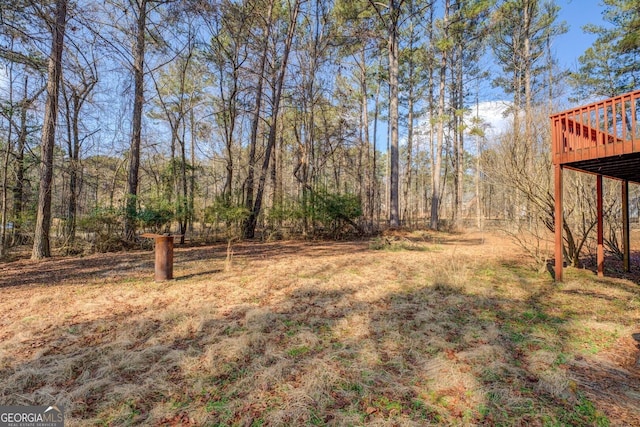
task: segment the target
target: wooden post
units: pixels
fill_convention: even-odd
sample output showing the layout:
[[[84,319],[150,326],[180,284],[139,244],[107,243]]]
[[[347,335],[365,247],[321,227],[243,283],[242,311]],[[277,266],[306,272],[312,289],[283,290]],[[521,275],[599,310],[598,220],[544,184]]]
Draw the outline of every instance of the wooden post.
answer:
[[[171,280],[173,279],[173,260],[174,238],[181,236],[175,235],[162,235],[150,233],[141,234],[141,237],[154,239],[155,245],[155,257],[154,280],[157,282]]]
[[[624,180],[622,183],[622,202],[623,240],[623,256],[624,272],[630,272],[630,240],[629,217],[629,201],[628,180]]]
[[[164,281],[173,279],[173,256],[174,236],[157,236],[155,239],[155,268],[154,281]]]
[[[555,170],[555,214],[554,218],[555,224],[555,282],[562,282],[563,270],[563,208],[562,204],[563,194],[563,170],[562,165],[556,164],[554,168]]]
[[[604,276],[604,257],[603,234],[603,175],[597,175],[597,245],[597,274],[600,278]]]

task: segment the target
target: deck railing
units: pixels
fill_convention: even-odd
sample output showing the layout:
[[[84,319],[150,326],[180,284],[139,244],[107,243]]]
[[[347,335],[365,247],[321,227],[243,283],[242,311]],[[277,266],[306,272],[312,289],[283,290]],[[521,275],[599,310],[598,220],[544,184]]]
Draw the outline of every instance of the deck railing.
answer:
[[[640,90],[623,95],[558,113],[551,116],[553,149],[553,164],[563,164],[606,157],[640,152]]]

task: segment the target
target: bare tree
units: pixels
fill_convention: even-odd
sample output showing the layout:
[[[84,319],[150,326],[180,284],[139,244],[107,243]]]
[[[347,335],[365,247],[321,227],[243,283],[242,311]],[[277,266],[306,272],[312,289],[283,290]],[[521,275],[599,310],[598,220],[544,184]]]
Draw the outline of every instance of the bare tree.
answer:
[[[254,203],[245,224],[245,237],[250,238],[254,237],[257,220],[262,208],[263,197],[271,155],[276,142],[276,134],[278,127],[278,117],[282,95],[282,91],[287,69],[287,64],[297,25],[298,14],[302,0],[295,0],[289,15],[287,32],[284,44],[284,49],[280,61],[279,69],[276,78],[272,87],[273,95],[273,102],[271,114],[271,122],[269,126],[269,131],[266,148],[263,161]]]
[[[256,154],[258,134],[258,130],[261,119],[262,100],[263,94],[264,76],[267,63],[269,43],[269,39],[272,31],[274,8],[274,0],[269,0],[267,18],[263,28],[263,40],[262,49],[257,76],[256,94],[254,102],[254,108],[251,126],[248,165],[248,173],[245,185],[246,194],[245,201],[245,206],[248,211],[253,212],[255,204],[254,198],[255,180],[255,176],[257,164]],[[253,238],[257,221],[257,217],[251,217],[244,220],[243,231],[244,238]]]
[[[82,136],[80,127],[81,119],[81,113],[98,81],[96,58],[90,58],[82,52],[78,52],[74,69],[79,81],[73,83],[70,78],[63,79],[62,91],[64,103],[64,110],[66,119],[67,137],[67,152],[69,156],[69,198],[67,208],[67,217],[65,227],[65,236],[68,245],[72,246],[75,239],[76,229],[77,203],[80,187],[81,170],[80,153],[83,142],[92,132]]]
[[[42,155],[39,193],[32,259],[40,259],[51,256],[49,237],[51,222],[51,188],[53,173],[53,155],[55,143],[55,134],[58,110],[58,99],[62,70],[62,55],[64,47],[64,38],[66,26],[67,10],[67,0],[56,0],[55,7],[51,20],[52,42],[48,65],[47,94],[41,144],[41,151]]]

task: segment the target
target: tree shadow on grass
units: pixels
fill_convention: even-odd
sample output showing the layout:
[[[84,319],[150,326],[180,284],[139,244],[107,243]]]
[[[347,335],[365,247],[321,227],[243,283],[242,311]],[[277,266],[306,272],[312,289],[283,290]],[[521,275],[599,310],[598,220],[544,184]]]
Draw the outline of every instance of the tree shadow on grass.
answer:
[[[606,255],[604,261],[604,273],[605,277],[610,278],[621,279],[630,281],[636,284],[640,284],[640,251],[632,251],[630,259],[630,271],[628,272],[624,270],[623,261],[617,257],[612,255]],[[581,260],[583,268],[590,271],[595,275],[597,275],[597,263],[594,257],[586,257]]]
[[[53,258],[38,261],[22,260],[0,264],[0,288],[34,285],[82,284],[121,277],[153,277],[154,265],[154,251],[132,251],[106,254],[96,254],[82,258],[74,257]],[[250,261],[274,262],[292,256],[305,256],[313,258],[329,255],[337,252],[350,253],[367,250],[367,244],[362,242],[348,242],[319,244],[311,242],[296,241],[268,243],[242,242],[232,246],[234,256]],[[210,246],[179,248],[174,248],[174,267],[175,277],[179,279],[181,269],[190,263],[201,262],[219,262],[225,259],[227,247],[224,243]],[[214,274],[222,270],[214,268],[208,272],[185,273],[183,278],[189,278],[196,274],[201,275]]]
[[[50,404],[52,400],[66,405],[72,423],[105,423],[113,425],[172,425],[184,423],[234,425],[331,425],[540,424],[547,423],[583,425],[596,424],[602,407],[615,423],[635,422],[630,404],[638,403],[631,380],[626,383],[632,393],[622,403],[623,387],[610,397],[593,393],[586,379],[615,380],[609,366],[591,362],[588,356],[575,357],[568,342],[571,324],[577,313],[559,310],[555,303],[560,291],[548,282],[533,279],[514,270],[514,295],[492,290],[501,283],[458,284],[452,276],[388,287],[383,276],[355,283],[337,284],[319,277],[313,285],[299,285],[263,291],[259,299],[249,296],[222,307],[215,298],[196,300],[187,308],[179,304],[157,305],[112,313],[84,322],[65,321],[23,342],[24,358],[15,364],[4,362],[0,374],[0,399],[6,404]],[[245,253],[256,261],[288,253],[275,247]],[[567,299],[598,299],[603,305],[616,302],[590,293],[561,293]],[[332,261],[333,268],[304,273],[336,275],[349,264]],[[305,254],[318,262],[328,248]],[[214,295],[221,290],[213,284],[199,288]],[[370,258],[371,265],[359,265],[361,269],[373,268],[376,259]],[[188,295],[192,286],[184,282],[183,292]],[[206,253],[191,251],[194,259]],[[583,360],[590,371],[581,371]]]
[[[102,254],[81,258],[56,258],[38,261],[24,260],[0,265],[0,288],[34,285],[53,285],[83,283],[121,276],[131,276],[135,274],[143,274],[147,272],[153,272],[153,253],[131,252],[133,253],[119,253],[106,256]]]

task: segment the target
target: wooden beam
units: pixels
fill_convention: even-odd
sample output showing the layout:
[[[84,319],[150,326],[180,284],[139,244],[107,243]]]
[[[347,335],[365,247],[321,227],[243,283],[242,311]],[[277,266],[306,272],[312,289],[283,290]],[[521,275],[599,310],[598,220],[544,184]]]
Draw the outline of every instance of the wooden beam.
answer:
[[[563,270],[563,208],[562,204],[563,200],[563,168],[561,164],[556,164],[554,168],[555,170],[555,212],[554,216],[555,226],[555,282],[562,282]]]
[[[597,222],[597,274],[600,278],[604,276],[604,257],[603,234],[603,175],[597,175]]]
[[[630,272],[630,241],[629,218],[629,195],[628,186],[629,182],[625,179],[622,183],[622,202],[623,240],[623,256],[624,272]]]

